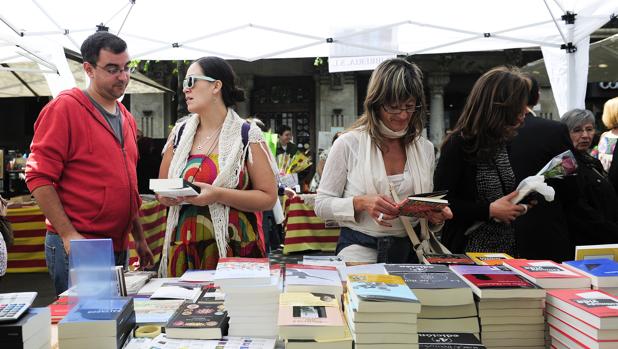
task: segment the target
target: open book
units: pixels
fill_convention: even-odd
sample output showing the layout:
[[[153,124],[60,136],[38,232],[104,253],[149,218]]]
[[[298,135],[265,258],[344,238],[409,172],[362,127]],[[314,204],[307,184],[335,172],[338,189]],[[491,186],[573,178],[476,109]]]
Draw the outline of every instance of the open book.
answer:
[[[161,196],[172,198],[181,197],[191,196],[195,196],[199,195],[201,188],[187,181],[182,178],[170,178],[168,179],[150,179],[149,189]]]
[[[407,198],[398,204],[400,215],[417,217],[421,214],[430,211],[439,211],[449,205],[448,200],[443,199],[449,191],[445,190],[443,191],[439,191],[428,193],[423,193]]]

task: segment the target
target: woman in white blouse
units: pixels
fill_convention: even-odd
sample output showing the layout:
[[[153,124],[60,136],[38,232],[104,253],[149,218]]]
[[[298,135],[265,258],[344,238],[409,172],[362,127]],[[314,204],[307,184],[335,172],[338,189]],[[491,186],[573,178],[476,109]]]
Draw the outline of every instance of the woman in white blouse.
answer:
[[[435,157],[433,145],[421,136],[426,110],[421,70],[415,65],[402,59],[391,59],[380,64],[373,72],[369,82],[367,96],[364,102],[364,113],[351,128],[338,139],[332,147],[324,168],[315,204],[315,213],[325,220],[336,220],[342,228],[337,246],[337,254],[349,262],[376,262],[403,263],[416,261],[416,256],[400,218],[396,204],[390,192],[391,186],[400,199],[419,193],[430,192],[433,188],[433,173]],[[422,220],[421,231],[428,229],[427,221],[432,224],[432,230],[439,229],[445,220],[453,217],[448,207],[443,210],[427,214],[426,219],[412,219],[412,225],[417,227]]]

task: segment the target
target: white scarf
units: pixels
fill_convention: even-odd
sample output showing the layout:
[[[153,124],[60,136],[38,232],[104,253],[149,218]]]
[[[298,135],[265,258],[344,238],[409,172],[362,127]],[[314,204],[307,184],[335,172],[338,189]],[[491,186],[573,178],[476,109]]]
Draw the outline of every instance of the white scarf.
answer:
[[[219,172],[212,185],[224,188],[236,188],[239,181],[239,175],[245,164],[245,159],[253,162],[249,144],[259,142],[264,149],[264,140],[260,129],[252,122],[249,132],[247,147],[243,146],[241,130],[244,122],[233,109],[229,108],[219,136],[218,155]],[[185,122],[177,123],[172,132],[175,136],[183,123],[186,125],[173,156],[168,172],[168,178],[180,178],[185,168],[193,143],[194,138],[199,122],[199,117],[196,113],[188,117]],[[228,244],[229,206],[218,203],[208,204],[220,258],[226,257]],[[168,252],[171,241],[171,237],[175,231],[179,216],[180,206],[171,206],[168,213],[165,237],[159,271],[159,277],[167,277]],[[271,169],[274,165],[270,157]],[[174,137],[170,136],[169,144]]]

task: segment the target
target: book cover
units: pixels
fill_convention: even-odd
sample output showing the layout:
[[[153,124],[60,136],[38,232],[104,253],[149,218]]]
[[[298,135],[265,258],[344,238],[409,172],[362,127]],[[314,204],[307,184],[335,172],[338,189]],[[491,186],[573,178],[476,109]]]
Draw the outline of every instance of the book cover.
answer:
[[[500,253],[478,252],[467,252],[466,255],[470,257],[477,265],[502,265],[505,259],[514,259],[513,257],[505,253]]]
[[[560,309],[564,310],[560,305],[556,305],[554,301],[553,303],[550,297],[554,297],[570,305],[580,309],[598,318],[618,317],[618,298],[601,291],[591,290],[592,291],[572,290],[552,290],[548,292],[548,303],[553,305]]]
[[[335,295],[323,293],[293,292],[281,294],[278,315],[278,319],[279,333],[282,338],[288,339],[292,338],[297,339],[341,339],[344,335],[345,322],[341,313],[337,299]]]
[[[403,216],[418,217],[422,217],[423,214],[432,211],[441,211],[445,207],[449,205],[447,200],[419,197],[409,197],[397,204],[399,210],[399,214]]]
[[[132,298],[119,298],[103,300],[88,300],[73,307],[69,312],[58,324],[58,334],[59,338],[78,338],[83,337],[89,333],[96,333],[100,336],[116,337],[121,333],[123,328],[134,325],[135,323],[134,302]]]
[[[618,262],[618,244],[602,244],[600,245],[584,245],[576,246],[575,255],[575,260],[592,259],[607,258]]]
[[[217,285],[211,284],[202,287],[201,293],[197,299],[195,303],[214,303],[212,302],[218,303],[223,302],[225,298],[225,294]]]
[[[456,265],[451,267],[453,270],[479,288],[536,288],[538,287],[521,276],[506,268],[501,266],[477,266],[479,265],[469,266]]]
[[[469,333],[429,333],[421,332],[418,333],[419,349],[484,349],[485,347],[473,334]]]
[[[567,261],[563,263],[566,264],[577,269],[586,274],[598,277],[618,277],[618,262],[608,259],[603,258],[599,259],[590,259],[574,261]]]
[[[410,289],[439,289],[462,288],[468,288],[467,284],[450,270],[447,266],[439,264],[386,264],[385,268],[389,274],[401,276]]]
[[[325,266],[297,265],[299,264],[287,264],[285,270],[285,282],[286,286],[303,285],[313,285],[317,286],[322,285],[332,286],[341,288],[341,281],[339,273],[335,267]]]
[[[64,318],[67,314],[77,303],[77,297],[62,296],[48,306],[50,310],[51,314],[51,323],[55,324]]]
[[[427,264],[435,264],[456,265],[475,265],[476,263],[470,258],[464,254],[425,254],[423,262]]]
[[[354,293],[360,300],[381,301],[386,301],[409,302],[418,303],[418,299],[400,276],[392,275],[362,274],[348,274],[348,287],[352,288]]]
[[[585,278],[585,276],[572,271],[552,261],[546,260],[537,260],[515,259],[510,260],[505,260],[503,264],[511,269],[532,277],[536,279],[543,278]]]
[[[184,300],[153,300],[146,298],[135,298],[134,303],[136,322],[137,325],[148,324],[154,324],[163,326],[167,323],[169,319],[184,302]]]
[[[213,303],[209,304],[187,303],[181,305],[168,321],[166,327],[166,333],[169,338],[215,339],[222,337],[225,333],[229,319],[222,303],[218,304]]]
[[[263,279],[267,284],[270,280],[270,267],[268,258],[233,258],[221,258],[218,263],[214,278],[215,281],[224,281],[230,279]]]

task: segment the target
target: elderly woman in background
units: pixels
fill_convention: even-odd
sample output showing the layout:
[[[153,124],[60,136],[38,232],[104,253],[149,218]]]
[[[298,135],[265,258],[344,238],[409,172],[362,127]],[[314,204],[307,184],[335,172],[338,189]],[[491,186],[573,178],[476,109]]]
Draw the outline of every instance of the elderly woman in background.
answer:
[[[573,145],[576,151],[575,155],[578,164],[577,175],[573,178],[578,182],[567,205],[567,218],[571,236],[575,245],[618,243],[618,200],[612,184],[608,181],[606,173],[601,162],[590,155],[589,152],[595,132],[595,117],[590,110],[574,109],[562,115],[561,122],[567,125]]]
[[[511,167],[507,151],[507,144],[516,134],[516,129],[523,124],[530,87],[530,81],[518,70],[505,67],[496,67],[482,75],[476,82],[469,95],[461,115],[452,133],[445,139],[435,174],[435,190],[449,190],[448,198],[455,218],[447,223],[443,232],[442,241],[453,253],[472,252],[502,252],[512,255],[516,254],[514,230],[510,223],[528,210],[526,205],[514,205],[510,200],[517,195],[515,177]]]
[[[417,193],[430,192],[433,188],[432,176],[435,156],[432,144],[420,135],[426,114],[426,107],[421,71],[416,65],[401,59],[391,59],[380,64],[371,75],[364,105],[364,113],[358,121],[333,144],[326,161],[315,204],[315,214],[326,220],[336,220],[342,228],[337,246],[337,254],[347,261],[358,262],[376,262],[403,263],[417,260],[399,214],[397,205],[390,193],[391,187],[401,199]],[[422,231],[428,232],[427,219],[438,230],[441,224],[453,216],[448,207],[440,211],[431,212],[423,219],[412,219],[412,224],[421,226]]]

